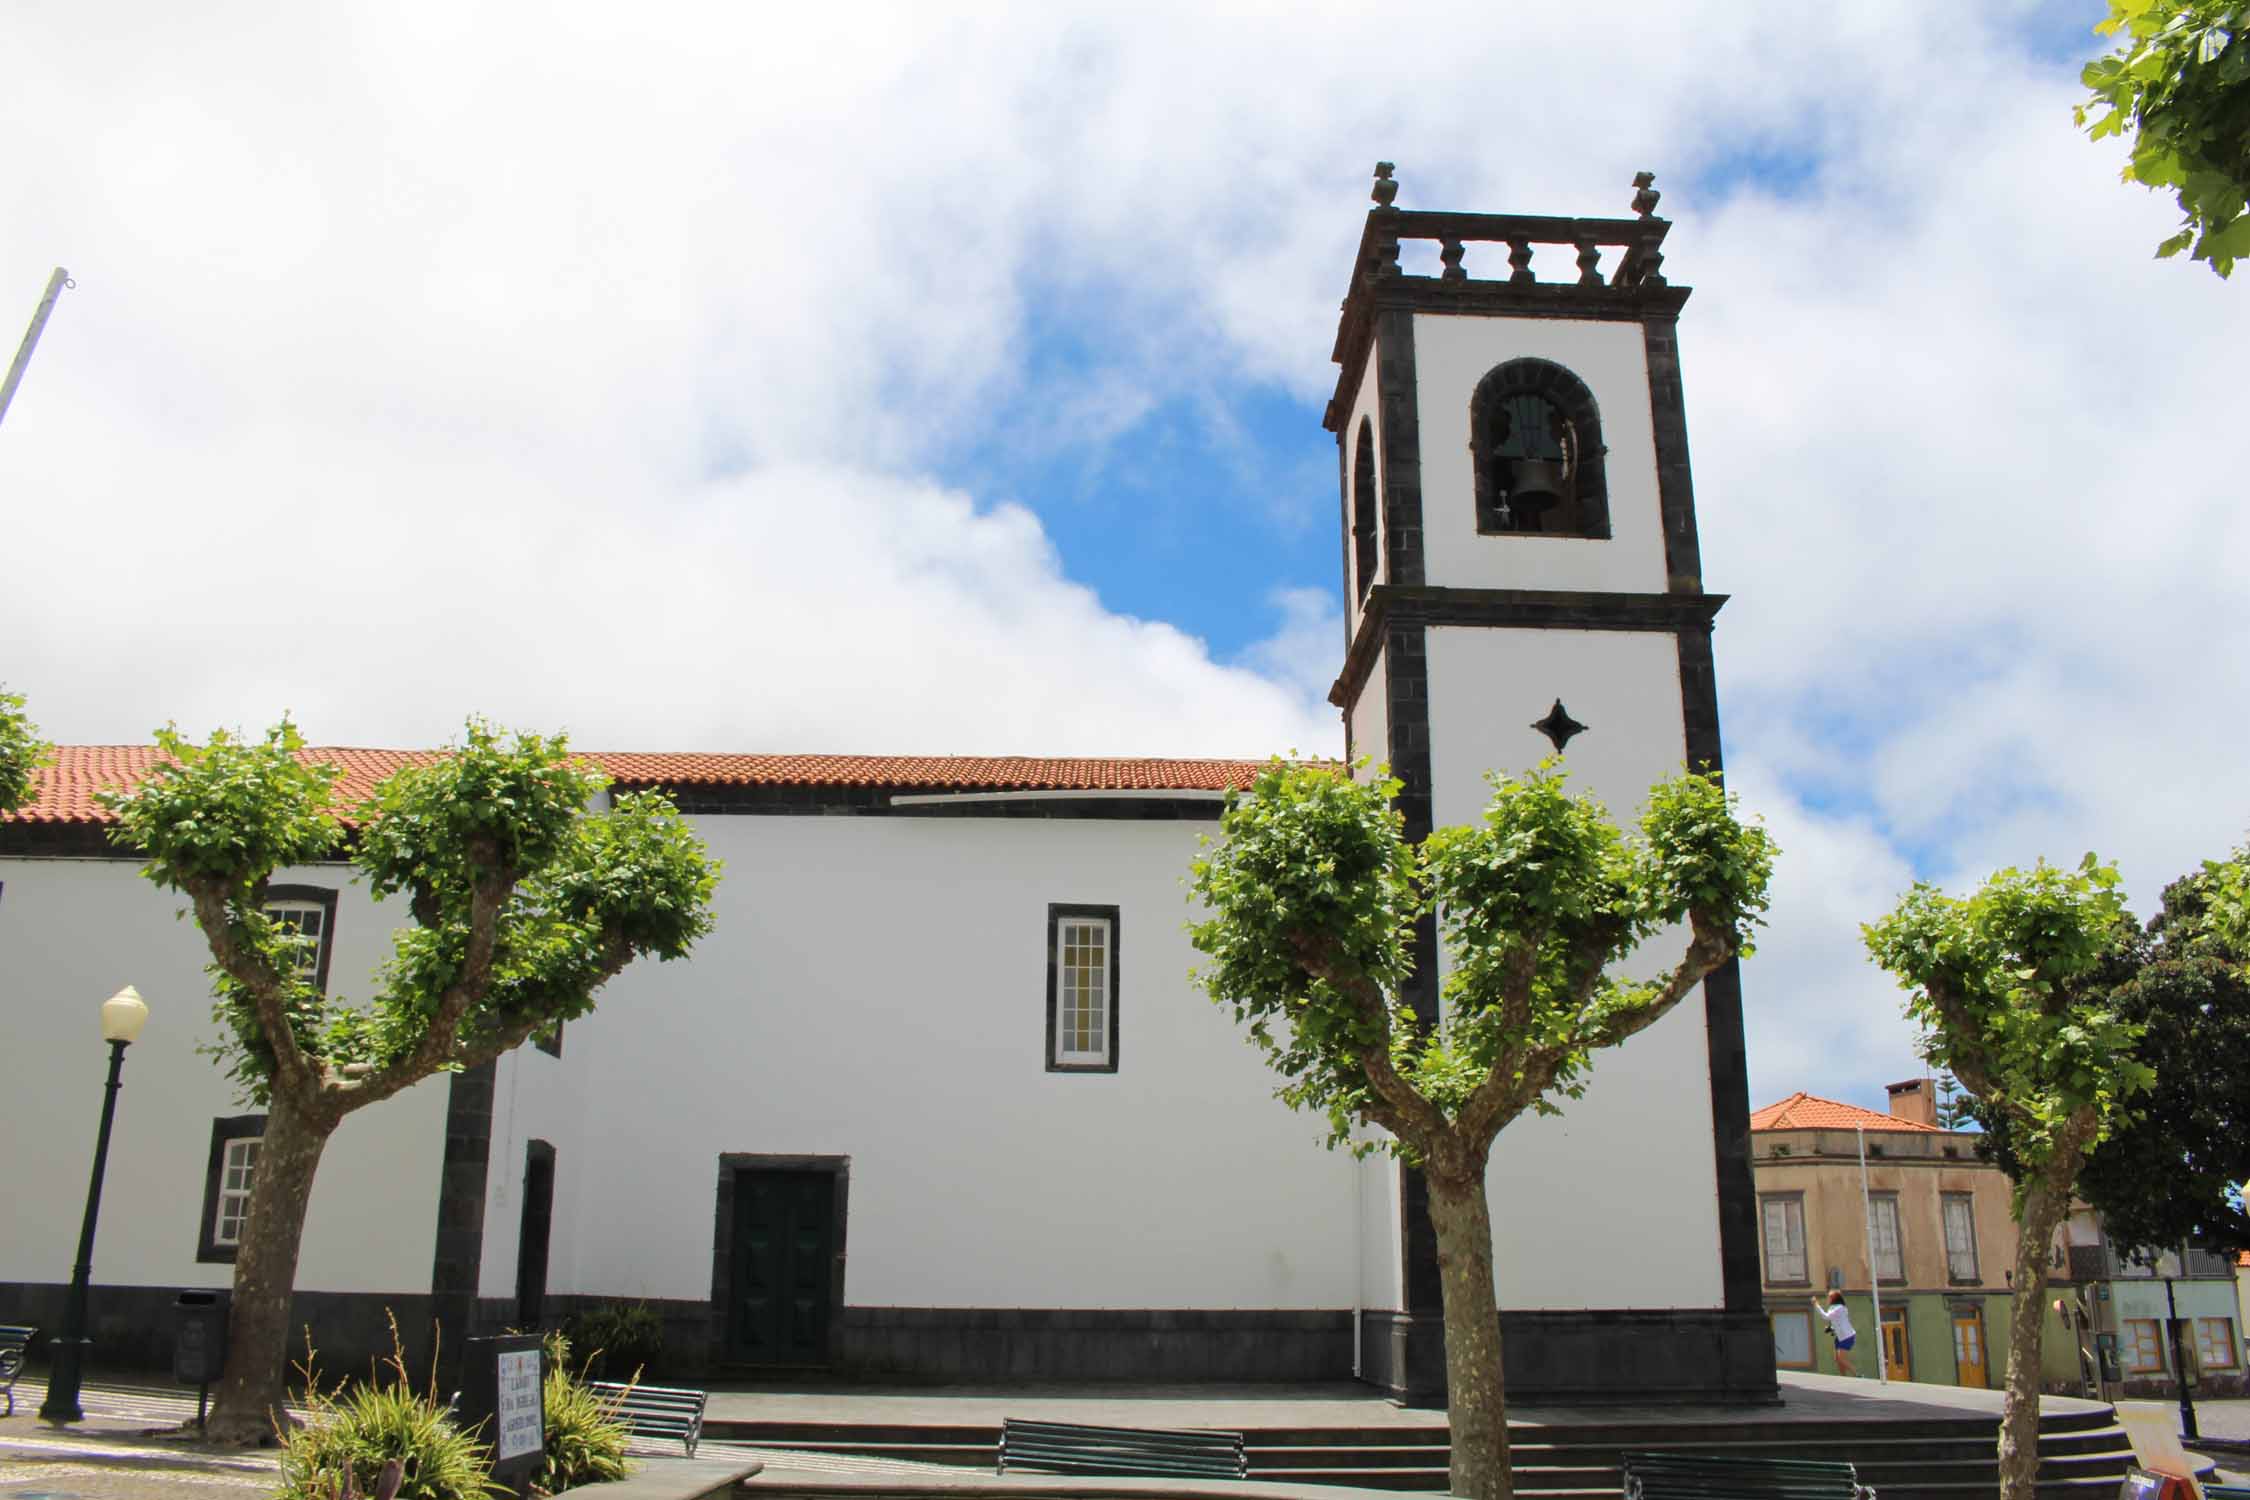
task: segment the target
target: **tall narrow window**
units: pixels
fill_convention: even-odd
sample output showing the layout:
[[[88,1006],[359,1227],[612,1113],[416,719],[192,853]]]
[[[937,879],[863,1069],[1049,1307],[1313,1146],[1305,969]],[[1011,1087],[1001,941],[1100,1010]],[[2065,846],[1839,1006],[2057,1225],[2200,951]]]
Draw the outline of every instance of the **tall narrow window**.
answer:
[[[1875,1261],[1874,1274],[1878,1280],[1901,1282],[1905,1280],[1898,1200],[1896,1194],[1874,1194],[1869,1201],[1871,1238]]]
[[[1048,910],[1047,1066],[1050,1071],[1116,1072],[1118,1040],[1119,909],[1114,906],[1051,905]]]
[[[1352,472],[1352,555],[1354,564],[1353,599],[1363,601],[1375,581],[1378,567],[1378,517],[1375,442],[1370,419],[1363,418],[1357,432]]]
[[[197,1260],[205,1262],[225,1262],[234,1260],[241,1238],[254,1182],[266,1116],[248,1115],[216,1119],[213,1125],[201,1219],[199,1224]]]
[[[1803,1285],[1808,1282],[1802,1199],[1799,1195],[1766,1198],[1762,1200],[1767,1281],[1771,1283]]]
[[[313,886],[275,885],[268,887],[263,913],[290,939],[296,974],[322,991],[326,991],[335,920],[337,895],[334,889]]]
[[[1943,1194],[1941,1200],[1949,1282],[1974,1285],[1980,1281],[1973,1212],[1973,1200],[1970,1194]]]

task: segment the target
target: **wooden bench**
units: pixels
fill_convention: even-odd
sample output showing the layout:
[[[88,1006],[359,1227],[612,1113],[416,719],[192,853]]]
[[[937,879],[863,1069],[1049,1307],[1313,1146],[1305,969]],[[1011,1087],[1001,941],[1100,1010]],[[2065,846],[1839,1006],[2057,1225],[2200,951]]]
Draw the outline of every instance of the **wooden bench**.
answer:
[[[1243,1437],[1240,1433],[1194,1430],[1152,1430],[1004,1419],[998,1450],[997,1473],[1005,1474],[1013,1467],[1041,1472],[1150,1477],[1214,1477],[1240,1480],[1248,1476]]]
[[[700,1390],[597,1381],[589,1383],[592,1391],[605,1402],[624,1426],[635,1435],[683,1441],[686,1456],[692,1458],[700,1439],[708,1393]]]
[[[1854,1466],[1847,1462],[1653,1452],[1621,1454],[1622,1492],[1626,1500],[1875,1500],[1875,1489],[1859,1484]]]
[[[33,1326],[0,1324],[0,1394],[6,1397],[6,1415],[14,1415],[14,1400],[13,1389],[23,1369],[28,1343],[38,1330]]]

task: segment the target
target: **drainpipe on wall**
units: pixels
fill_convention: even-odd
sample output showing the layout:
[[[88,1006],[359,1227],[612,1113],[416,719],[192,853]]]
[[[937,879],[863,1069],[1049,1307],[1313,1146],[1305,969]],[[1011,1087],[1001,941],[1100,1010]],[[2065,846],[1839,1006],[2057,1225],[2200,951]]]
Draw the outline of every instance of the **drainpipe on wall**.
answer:
[[[1863,1214],[1867,1246],[1874,1328],[1877,1335],[1878,1378],[1887,1382],[1887,1349],[1883,1335],[1879,1284],[1880,1280],[1875,1252],[1864,1128],[1856,1128],[1863,1193]]]

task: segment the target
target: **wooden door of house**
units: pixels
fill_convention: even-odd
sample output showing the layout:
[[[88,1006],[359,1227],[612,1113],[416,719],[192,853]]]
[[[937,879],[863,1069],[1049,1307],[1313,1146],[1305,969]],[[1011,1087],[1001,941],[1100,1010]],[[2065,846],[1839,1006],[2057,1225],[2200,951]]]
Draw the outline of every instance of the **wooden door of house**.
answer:
[[[1912,1380],[1905,1309],[1886,1307],[1880,1328],[1883,1343],[1886,1374],[1890,1380],[1903,1381]]]
[[[1958,1385],[1971,1388],[1988,1388],[1987,1362],[1982,1313],[1955,1311],[1952,1321]]]
[[[744,1364],[809,1366],[826,1363],[835,1271],[835,1176],[823,1171],[744,1169],[735,1174],[727,1342],[729,1359]]]

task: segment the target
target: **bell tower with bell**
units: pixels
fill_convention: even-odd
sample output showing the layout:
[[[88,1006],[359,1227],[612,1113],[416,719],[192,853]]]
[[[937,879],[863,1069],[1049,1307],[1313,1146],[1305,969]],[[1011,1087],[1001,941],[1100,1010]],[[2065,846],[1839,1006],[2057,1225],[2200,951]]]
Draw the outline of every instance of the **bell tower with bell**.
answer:
[[[1330,700],[1344,713],[1349,757],[1390,765],[1410,839],[1478,817],[1489,795],[1482,777],[1560,755],[1577,791],[1594,791],[1621,822],[1635,817],[1650,785],[1686,768],[1721,769],[1711,630],[1724,597],[1703,590],[1675,328],[1689,291],[1663,275],[1665,233],[1651,174],[1636,176],[1630,219],[1402,210],[1391,163],[1381,163],[1333,349],[1341,373],[1324,422],[1339,440],[1348,648]],[[1731,962],[1663,1021],[1595,1061],[1587,1093],[1556,1117],[1522,1117],[1499,1137],[1489,1179],[1508,1388],[1518,1396],[1630,1402],[1773,1399],[1777,1383],[1761,1288],[1739,975]],[[1436,1247],[1419,1173],[1382,1157],[1363,1162],[1360,1352],[1364,1376],[1408,1404],[1442,1404],[1445,1378]],[[1424,919],[1405,1000],[1423,1017],[1437,1016],[1443,975],[1434,921]],[[1402,244],[1423,264],[1434,241],[1434,275],[1402,270]]]

